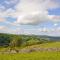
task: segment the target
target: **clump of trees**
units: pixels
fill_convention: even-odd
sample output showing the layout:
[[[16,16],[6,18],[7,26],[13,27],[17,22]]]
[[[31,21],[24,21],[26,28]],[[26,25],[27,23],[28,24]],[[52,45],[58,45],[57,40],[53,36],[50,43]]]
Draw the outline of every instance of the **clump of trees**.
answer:
[[[33,45],[38,44],[47,43],[51,41],[47,38],[42,38],[37,36],[31,35],[33,36],[23,35],[19,35],[7,34],[0,34],[0,46],[5,47],[12,47],[10,48],[19,47],[23,47]]]

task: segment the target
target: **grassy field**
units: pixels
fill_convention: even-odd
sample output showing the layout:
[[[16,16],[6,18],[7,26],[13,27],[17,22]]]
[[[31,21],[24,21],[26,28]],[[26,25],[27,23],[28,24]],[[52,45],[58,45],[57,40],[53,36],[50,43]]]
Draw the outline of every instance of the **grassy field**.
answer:
[[[60,52],[31,52],[33,53],[29,53],[19,54],[0,54],[0,60],[60,60]]]
[[[59,49],[60,45],[60,42],[49,42],[51,43],[46,43],[34,45],[32,46],[28,46],[31,47],[35,47],[33,46],[37,47],[46,48],[54,47],[58,47]]]
[[[4,53],[0,54],[0,60],[60,60],[60,51],[38,51],[40,52],[36,52],[24,53],[20,53],[12,54],[10,53],[11,54],[6,54]],[[52,48],[50,47],[55,48],[60,48],[60,42],[54,42],[52,43],[47,43],[38,45],[34,45],[29,47],[24,48],[26,49],[29,48],[27,49],[35,47],[46,48]]]

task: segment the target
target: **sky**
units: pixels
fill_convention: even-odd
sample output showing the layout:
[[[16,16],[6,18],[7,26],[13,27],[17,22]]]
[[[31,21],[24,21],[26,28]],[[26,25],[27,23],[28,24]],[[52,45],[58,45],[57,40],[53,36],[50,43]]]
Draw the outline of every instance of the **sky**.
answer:
[[[43,35],[58,36],[60,36],[60,0],[0,0],[0,33],[4,33],[19,34],[28,34]]]

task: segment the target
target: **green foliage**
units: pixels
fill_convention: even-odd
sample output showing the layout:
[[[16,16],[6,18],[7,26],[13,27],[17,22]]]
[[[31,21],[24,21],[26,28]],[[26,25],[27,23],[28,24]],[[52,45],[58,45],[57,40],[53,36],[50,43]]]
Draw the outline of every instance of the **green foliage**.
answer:
[[[29,35],[31,36],[27,35],[19,35],[7,34],[0,34],[0,46],[8,47],[9,46],[13,48],[14,47],[29,46],[30,45],[40,44],[50,42],[50,40],[46,38],[42,38],[39,36]]]
[[[26,42],[28,43],[25,45],[29,45],[27,46],[32,45],[39,44],[39,42],[41,41],[32,39]]]
[[[11,39],[9,35],[7,34],[0,34],[0,46],[8,46]]]
[[[21,40],[20,36],[14,36],[11,41],[9,45],[11,47],[19,47],[22,43],[22,38]]]

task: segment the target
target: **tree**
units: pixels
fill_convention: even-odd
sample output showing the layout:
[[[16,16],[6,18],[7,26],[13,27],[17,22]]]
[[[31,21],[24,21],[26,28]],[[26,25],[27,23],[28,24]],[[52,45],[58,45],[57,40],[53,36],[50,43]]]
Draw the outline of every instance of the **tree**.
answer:
[[[11,41],[9,45],[10,45],[11,48],[17,47],[21,46],[22,42],[22,38],[21,40],[20,36],[14,36]]]

